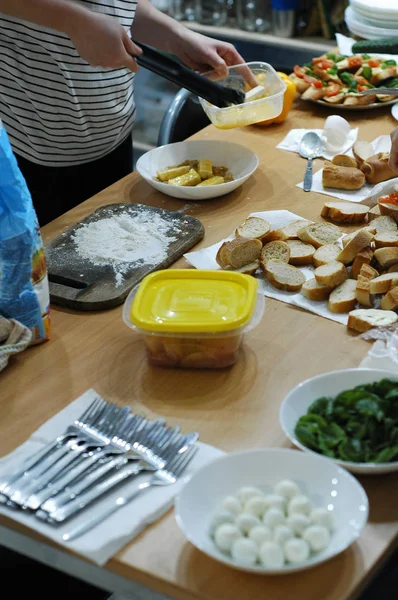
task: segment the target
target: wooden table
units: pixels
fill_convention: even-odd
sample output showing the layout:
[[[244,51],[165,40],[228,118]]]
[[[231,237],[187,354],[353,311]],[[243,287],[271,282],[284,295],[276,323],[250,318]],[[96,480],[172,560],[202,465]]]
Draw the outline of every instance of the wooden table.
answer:
[[[165,370],[148,367],[141,342],[135,341],[121,318],[121,308],[95,313],[79,313],[54,306],[52,312],[53,334],[50,342],[28,350],[13,361],[0,377],[0,450],[3,455],[23,442],[36,428],[86,390],[93,387],[106,399],[122,404],[130,404],[150,417],[165,416],[170,423],[179,423],[185,431],[198,430],[203,441],[229,451],[260,447],[283,447],[289,445],[279,426],[278,411],[285,394],[301,380],[330,370],[357,366],[369,348],[366,342],[353,339],[342,325],[267,298],[266,312],[260,326],[248,335],[243,357],[231,370],[216,372]],[[233,598],[248,600],[345,600],[358,592],[393,548],[398,536],[398,476],[360,478],[370,499],[370,519],[359,541],[341,555],[319,567],[285,577],[260,577],[238,572],[221,565],[202,554],[186,542],[171,513],[151,527],[108,562],[105,570],[111,584],[104,584],[104,569],[84,574],[80,566],[88,562],[71,556],[74,567],[66,566],[67,551],[58,552],[57,567],[87,578],[98,578],[98,583],[129,593],[138,589],[134,584],[141,584],[168,596],[184,600],[229,600]],[[259,169],[244,186],[227,197],[207,202],[186,205],[185,212],[200,218],[207,228],[202,246],[210,245],[229,234],[250,212],[271,209],[289,209],[303,217],[317,219],[326,196],[301,191],[294,185],[303,179],[305,162],[295,154],[274,149],[291,127],[321,127],[329,111],[304,103],[294,109],[284,124],[267,128],[249,128],[220,132],[211,126],[194,137],[201,139],[221,139],[240,143],[253,149],[261,159]],[[102,204],[127,201],[180,210],[185,204],[157,193],[134,173],[45,227],[43,231],[45,242]],[[2,542],[16,548],[17,540],[25,540],[25,551],[41,558],[48,561],[55,551],[49,543],[8,519],[1,518]],[[371,140],[383,133],[389,133],[396,124],[386,107],[378,111],[345,114],[358,127],[360,139]]]

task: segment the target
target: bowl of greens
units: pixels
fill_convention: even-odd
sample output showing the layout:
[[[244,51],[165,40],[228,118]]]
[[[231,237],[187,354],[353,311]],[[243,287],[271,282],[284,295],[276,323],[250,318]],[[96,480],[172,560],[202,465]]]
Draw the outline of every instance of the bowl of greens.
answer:
[[[336,462],[353,473],[374,474],[388,473],[398,471],[398,373],[379,369],[363,369],[359,368],[334,371],[310,378],[300,383],[288,393],[280,408],[280,423],[284,432],[294,445],[306,452],[320,454]]]

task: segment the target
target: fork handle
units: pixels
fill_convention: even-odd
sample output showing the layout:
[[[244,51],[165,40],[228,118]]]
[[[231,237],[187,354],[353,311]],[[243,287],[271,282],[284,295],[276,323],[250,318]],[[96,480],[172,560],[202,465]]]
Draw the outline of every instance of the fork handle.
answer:
[[[304,179],[304,183],[303,187],[306,192],[311,190],[312,186],[312,163],[313,159],[308,157],[308,161]]]

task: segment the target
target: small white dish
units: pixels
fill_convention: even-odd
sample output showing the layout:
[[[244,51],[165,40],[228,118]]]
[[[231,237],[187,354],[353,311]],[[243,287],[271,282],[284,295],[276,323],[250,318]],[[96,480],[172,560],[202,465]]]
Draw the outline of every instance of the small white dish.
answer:
[[[321,455],[305,446],[298,440],[295,434],[295,429],[298,419],[307,413],[309,406],[318,398],[325,396],[333,397],[342,392],[353,388],[359,385],[371,383],[386,378],[398,381],[398,371],[394,372],[380,369],[357,368],[334,371],[313,377],[302,382],[290,391],[282,403],[280,410],[280,424],[285,434],[291,441],[295,445],[306,453],[317,456]],[[340,465],[353,473],[371,475],[385,474],[398,471],[398,462],[380,463],[358,463],[343,461],[327,457],[322,457],[329,462]]]
[[[398,104],[394,104],[391,109],[391,113],[395,120],[396,119],[398,122]]]
[[[365,491],[356,479],[344,469],[319,455],[302,453],[296,450],[275,448],[254,450],[228,454],[212,462],[195,473],[177,496],[175,504],[176,520],[187,539],[198,549],[218,561],[239,570],[260,574],[283,574],[304,570],[325,562],[345,550],[359,537],[368,517],[368,501]],[[329,545],[325,550],[313,555],[304,563],[297,565],[287,565],[278,569],[267,569],[259,564],[251,567],[241,566],[230,557],[219,550],[210,536],[209,527],[211,519],[226,495],[234,495],[241,486],[254,486],[270,493],[272,486],[283,479],[293,480],[310,499],[314,507],[325,507],[333,511],[335,526]]]
[[[234,143],[221,141],[189,140],[159,147],[147,152],[138,159],[136,166],[138,172],[147,182],[159,191],[169,196],[190,201],[208,200],[219,197],[231,192],[241,186],[254,172],[257,168],[259,163],[257,155],[247,147]],[[197,187],[179,186],[171,185],[154,180],[158,172],[170,166],[176,165],[188,160],[198,160],[202,158],[211,160],[215,166],[226,166],[230,171],[235,180],[221,184]]]

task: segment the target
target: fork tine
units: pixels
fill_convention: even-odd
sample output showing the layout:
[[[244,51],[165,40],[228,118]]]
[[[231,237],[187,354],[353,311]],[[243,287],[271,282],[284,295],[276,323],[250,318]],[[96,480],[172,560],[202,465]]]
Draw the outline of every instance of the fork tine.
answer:
[[[95,398],[77,420],[79,422],[84,422],[88,420],[86,419],[90,419],[95,415],[99,408],[104,402],[104,400],[98,396],[95,397]]]
[[[194,457],[198,451],[198,446],[191,446],[183,455],[179,455],[179,460],[176,461],[176,464],[166,470],[170,471],[175,478],[178,478],[187,467]]]

